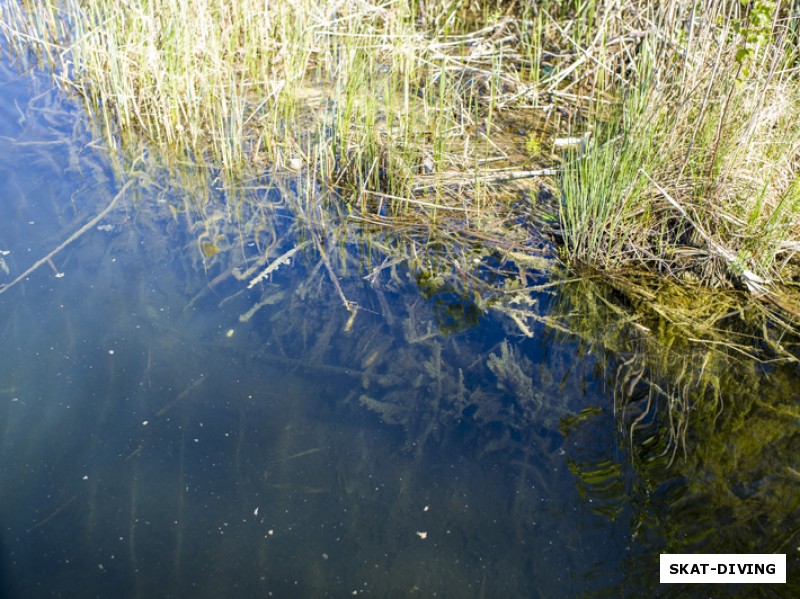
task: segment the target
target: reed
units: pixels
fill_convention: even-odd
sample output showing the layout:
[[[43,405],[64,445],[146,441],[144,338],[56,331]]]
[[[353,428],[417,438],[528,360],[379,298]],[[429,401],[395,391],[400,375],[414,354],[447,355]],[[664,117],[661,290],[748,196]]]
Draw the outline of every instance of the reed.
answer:
[[[760,293],[797,272],[793,264],[800,227],[796,186],[800,132],[793,116],[800,106],[796,61],[796,39],[791,32],[796,16],[774,3],[755,2],[748,5],[721,0],[710,3],[703,15],[694,12],[689,3],[669,3],[648,16],[658,32],[670,32],[670,39],[644,38],[626,69],[626,82],[611,83],[616,114],[596,108],[592,122],[600,134],[594,147],[574,157],[564,170],[562,218],[567,254],[571,259],[613,269],[634,264],[682,279],[715,285],[725,282]]]
[[[449,86],[451,70],[462,68],[455,61],[472,42],[469,36],[453,43],[425,30],[417,5],[323,2],[196,0],[116,3],[108,0],[86,3],[69,0],[65,2],[11,2],[4,5],[2,29],[19,58],[49,62],[61,82],[84,97],[113,147],[127,144],[140,137],[158,151],[179,160],[191,159],[219,167],[232,179],[270,168],[326,166],[331,182],[354,188],[377,188],[391,192],[408,192],[410,176],[419,168],[424,142],[446,151],[461,132],[449,126],[456,122],[456,91]],[[446,73],[441,85],[424,86]]]
[[[405,224],[410,219],[441,230],[467,222],[469,231],[497,236],[488,224],[515,220],[524,228],[531,206],[520,208],[518,189],[508,194],[507,180],[528,179],[525,196],[535,203],[542,186],[559,195],[560,236],[566,261],[614,271],[634,267],[686,282],[741,287],[758,294],[783,290],[795,296],[800,263],[800,193],[796,182],[800,155],[797,10],[792,2],[714,0],[698,10],[695,2],[564,0],[536,3],[460,3],[444,0],[381,4],[372,2],[217,0],[46,1],[12,0],[1,5],[0,26],[17,60],[50,65],[61,84],[81,96],[110,147],[124,152],[143,143],[169,164],[192,162],[217,173],[227,190],[251,177],[301,171],[329,192],[345,216]],[[584,140],[573,152],[561,149],[570,136]]]

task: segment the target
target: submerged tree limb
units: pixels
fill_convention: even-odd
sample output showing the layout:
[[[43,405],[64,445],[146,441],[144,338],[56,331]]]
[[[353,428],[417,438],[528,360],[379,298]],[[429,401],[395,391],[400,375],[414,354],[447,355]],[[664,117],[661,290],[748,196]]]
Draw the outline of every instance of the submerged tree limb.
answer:
[[[134,181],[132,179],[127,181],[115,196],[105,208],[77,231],[48,254],[36,262],[29,268],[8,284],[0,285],[0,295],[27,277],[44,264],[50,262],[52,258],[72,243],[107,216]]]
[[[311,242],[303,242],[292,248],[277,258],[257,276],[251,280],[246,288],[250,289],[268,277],[273,272],[283,265],[289,264],[292,256],[307,246]],[[234,268],[234,274],[236,277],[236,271]]]
[[[325,267],[328,273],[329,277],[335,288],[346,310],[352,315],[354,315],[358,308],[357,304],[348,300],[343,291],[340,283],[321,244],[318,244],[318,249],[320,253],[321,262]],[[347,324],[349,329],[351,323]]]

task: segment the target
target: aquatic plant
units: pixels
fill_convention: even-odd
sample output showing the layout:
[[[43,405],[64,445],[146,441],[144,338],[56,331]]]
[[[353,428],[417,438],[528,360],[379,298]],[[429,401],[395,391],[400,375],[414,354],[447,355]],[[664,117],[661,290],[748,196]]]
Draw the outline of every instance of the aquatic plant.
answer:
[[[800,230],[795,187],[800,146],[800,130],[793,116],[800,106],[800,83],[797,78],[794,43],[789,28],[796,16],[769,3],[741,3],[718,0],[697,14],[688,2],[651,7],[648,17],[659,31],[670,31],[670,39],[643,37],[626,69],[631,81],[619,84],[616,114],[596,99],[594,143],[572,157],[562,179],[565,250],[571,259],[612,270],[632,266],[645,267],[683,281],[700,281],[713,287],[730,283],[760,295],[795,276],[793,240]]]
[[[646,548],[645,553],[787,553],[790,572],[800,567],[796,552],[799,536],[798,509],[800,502],[795,467],[800,419],[796,393],[798,335],[769,325],[770,318],[753,298],[745,306],[742,294],[717,292],[716,301],[696,302],[699,293],[665,281],[657,296],[635,295],[643,287],[598,278],[567,282],[561,289],[554,315],[583,339],[584,354],[598,356],[598,372],[613,401],[561,419],[561,429],[567,438],[568,460],[579,489],[597,513],[611,519],[626,518],[636,542]],[[632,588],[640,588],[640,580],[657,580],[658,563],[632,557]],[[604,439],[604,443],[583,443],[583,439]],[[617,431],[613,438],[607,436],[609,426]]]

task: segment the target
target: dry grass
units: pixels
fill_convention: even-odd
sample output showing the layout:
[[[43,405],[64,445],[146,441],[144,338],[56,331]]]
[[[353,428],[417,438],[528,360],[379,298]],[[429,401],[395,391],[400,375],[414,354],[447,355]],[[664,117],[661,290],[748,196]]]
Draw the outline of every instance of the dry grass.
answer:
[[[371,189],[408,196],[412,181],[420,172],[445,171],[470,172],[494,153],[486,135],[501,87],[507,84],[502,51],[517,35],[506,30],[511,21],[495,16],[490,24],[477,31],[465,30],[459,17],[439,23],[431,6],[413,10],[403,3],[341,2],[274,2],[207,0],[116,3],[104,2],[12,2],[3,8],[3,30],[21,59],[46,59],[62,83],[84,97],[113,146],[127,146],[140,137],[174,158],[206,161],[234,178],[266,169],[306,169],[321,173],[335,186],[355,191]],[[456,26],[463,28],[456,36],[445,32]]]

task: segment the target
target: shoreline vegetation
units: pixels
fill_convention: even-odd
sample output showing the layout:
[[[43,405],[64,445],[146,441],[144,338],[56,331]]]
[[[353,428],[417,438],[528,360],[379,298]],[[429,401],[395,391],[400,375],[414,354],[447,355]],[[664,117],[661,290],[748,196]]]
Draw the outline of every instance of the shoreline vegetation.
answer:
[[[634,303],[658,303],[656,297],[681,295],[681,302],[655,312],[673,322],[692,320],[684,293],[662,292],[665,286],[695,290],[702,304],[723,288],[745,290],[784,328],[800,316],[800,182],[800,93],[797,3],[791,2],[716,0],[707,3],[634,1],[454,2],[443,0],[384,2],[212,0],[46,1],[11,0],[0,7],[0,24],[14,62],[50,68],[59,84],[81,98],[109,148],[135,162],[146,153],[170,169],[203,168],[231,195],[264,177],[301,176],[333,203],[340,216],[376,229],[417,230],[458,245],[486,242],[523,270],[549,266],[541,243],[530,243],[531,228],[544,233],[569,269],[604,276]],[[197,244],[211,258],[218,248]]]

